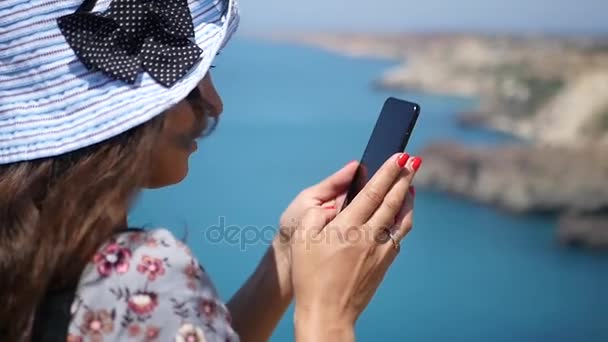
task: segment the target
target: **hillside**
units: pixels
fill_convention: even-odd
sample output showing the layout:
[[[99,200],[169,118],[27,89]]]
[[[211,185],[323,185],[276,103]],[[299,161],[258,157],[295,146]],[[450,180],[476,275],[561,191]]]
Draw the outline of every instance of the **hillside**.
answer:
[[[274,37],[312,45],[352,56],[393,58],[403,63],[379,76],[376,85],[381,87],[420,90],[433,93],[479,97],[480,103],[478,110],[460,115],[461,123],[469,125],[481,125],[542,143],[557,144],[584,144],[590,142],[608,144],[608,39],[572,38],[515,37],[463,35],[301,35],[289,37]]]

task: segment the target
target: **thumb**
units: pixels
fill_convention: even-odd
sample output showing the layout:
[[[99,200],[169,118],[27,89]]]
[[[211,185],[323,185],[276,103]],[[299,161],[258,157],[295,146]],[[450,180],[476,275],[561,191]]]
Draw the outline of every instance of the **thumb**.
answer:
[[[325,227],[336,215],[335,210],[330,210],[319,207],[313,207],[308,209],[302,219],[302,222],[300,226],[302,231],[306,232],[308,236],[315,236],[321,232]]]
[[[346,192],[352,182],[359,165],[359,162],[353,161],[346,165],[342,169],[310,188],[312,196],[319,201],[324,202],[334,199],[345,192]]]

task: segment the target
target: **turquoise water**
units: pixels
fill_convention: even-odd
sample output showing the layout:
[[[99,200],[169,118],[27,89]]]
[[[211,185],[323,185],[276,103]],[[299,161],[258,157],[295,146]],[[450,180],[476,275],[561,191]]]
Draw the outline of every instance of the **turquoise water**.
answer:
[[[408,151],[415,152],[429,142],[440,139],[453,139],[473,144],[500,144],[514,142],[510,138],[488,132],[458,128],[453,121],[454,113],[475,104],[467,99],[434,96],[411,92],[373,92],[369,83],[392,63],[386,61],[349,59],[307,48],[237,40],[220,58],[214,71],[215,81],[224,98],[226,109],[218,129],[201,144],[198,154],[192,157],[190,176],[181,184],[172,188],[145,193],[131,216],[132,223],[148,226],[167,226],[180,236],[188,229],[189,243],[214,279],[224,299],[228,299],[253,269],[266,248],[263,238],[246,245],[225,241],[219,243],[209,240],[208,229],[223,220],[225,224],[246,227],[247,239],[275,224],[279,215],[296,193],[361,155],[380,107],[387,96],[394,95],[420,103],[423,111]],[[403,250],[368,309],[360,319],[357,329],[359,341],[434,341],[608,341],[608,257],[561,249],[554,241],[554,221],[550,218],[508,216],[488,208],[440,194],[420,191],[417,197],[415,228],[404,243]],[[292,340],[291,311],[279,327],[272,341]]]

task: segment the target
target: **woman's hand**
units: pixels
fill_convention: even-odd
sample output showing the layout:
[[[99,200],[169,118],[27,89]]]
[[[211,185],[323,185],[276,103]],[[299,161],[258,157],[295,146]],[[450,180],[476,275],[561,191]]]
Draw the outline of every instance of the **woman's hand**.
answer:
[[[298,340],[330,341],[351,340],[354,323],[368,304],[398,252],[398,242],[411,230],[413,214],[413,191],[409,190],[413,178],[421,162],[420,158],[410,158],[406,153],[394,156],[386,162],[348,207],[337,216],[335,211],[324,209],[317,205],[308,209],[292,238],[292,274],[296,303],[296,336]]]
[[[293,233],[307,211],[312,208],[329,208],[325,210],[333,212],[349,186],[356,171],[358,163],[350,163],[341,170],[316,185],[301,192],[289,206],[282,216],[280,231],[255,271],[241,288],[231,299],[228,304],[233,319],[232,324],[240,336],[241,340],[250,342],[267,341],[293,298],[293,289],[291,277],[291,252],[290,243]]]
[[[279,295],[290,300],[293,298],[293,289],[291,275],[292,262],[291,249],[291,240],[295,231],[300,224],[307,211],[314,208],[322,208],[330,213],[335,213],[337,209],[341,206],[359,165],[358,161],[352,161],[336,172],[320,182],[301,191],[288,206],[281,216],[279,222],[279,232],[272,243],[272,247],[275,258],[278,273]]]
[[[358,167],[359,163],[354,160],[343,167],[343,168],[319,183],[301,191],[282,214],[280,220],[280,225],[279,236],[283,242],[287,242],[284,247],[289,247],[289,243],[294,232],[309,209],[314,208],[325,208],[326,210],[335,211],[343,202],[347,191],[353,179]]]

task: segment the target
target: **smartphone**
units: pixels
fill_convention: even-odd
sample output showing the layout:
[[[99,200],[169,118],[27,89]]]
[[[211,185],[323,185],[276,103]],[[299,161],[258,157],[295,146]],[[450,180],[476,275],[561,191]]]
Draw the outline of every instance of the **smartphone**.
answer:
[[[354,179],[350,187],[343,205],[342,209],[346,208],[349,204],[378,170],[393,154],[404,151],[406,147],[415,125],[420,112],[420,105],[391,97],[386,100],[367,145]]]

